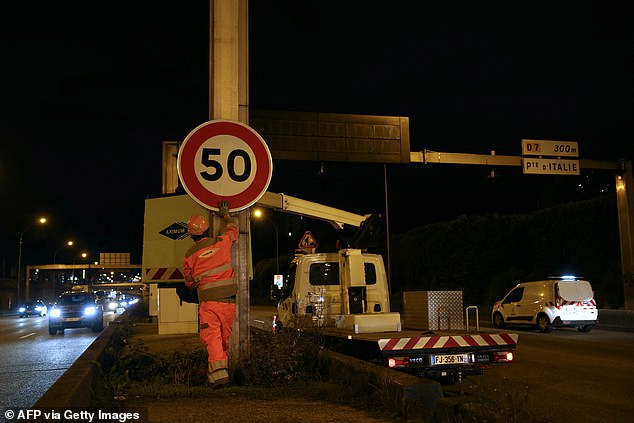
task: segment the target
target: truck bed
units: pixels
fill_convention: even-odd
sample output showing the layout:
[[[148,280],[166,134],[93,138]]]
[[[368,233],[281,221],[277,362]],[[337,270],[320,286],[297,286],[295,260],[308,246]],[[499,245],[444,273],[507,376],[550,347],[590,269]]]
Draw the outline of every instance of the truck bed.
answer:
[[[433,352],[470,350],[470,351],[503,349],[507,350],[516,348],[518,335],[514,333],[499,332],[492,330],[466,331],[453,330],[449,331],[445,330],[431,331],[407,329],[401,331],[362,333],[356,334],[348,330],[332,327],[325,327],[320,329],[325,336],[358,341],[376,343],[384,354],[418,351]]]
[[[362,359],[381,364],[394,369],[423,377],[454,383],[469,375],[481,375],[484,368],[494,364],[508,363],[514,360],[513,351],[517,346],[518,335],[514,333],[501,333],[490,330],[469,331],[463,330],[442,330],[434,331],[407,329],[401,331],[377,332],[355,334],[349,330],[333,327],[320,328],[320,333],[328,343],[329,348]]]

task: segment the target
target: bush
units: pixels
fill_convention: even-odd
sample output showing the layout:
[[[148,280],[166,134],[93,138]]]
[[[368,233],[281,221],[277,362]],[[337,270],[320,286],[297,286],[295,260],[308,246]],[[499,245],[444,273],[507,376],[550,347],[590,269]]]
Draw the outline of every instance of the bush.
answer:
[[[282,384],[292,384],[296,382],[314,380],[319,377],[316,368],[318,361],[319,346],[314,340],[295,331],[285,331],[277,333],[260,331],[252,331],[250,357],[242,363],[238,363],[238,367],[243,375],[245,384],[263,386],[278,386]]]

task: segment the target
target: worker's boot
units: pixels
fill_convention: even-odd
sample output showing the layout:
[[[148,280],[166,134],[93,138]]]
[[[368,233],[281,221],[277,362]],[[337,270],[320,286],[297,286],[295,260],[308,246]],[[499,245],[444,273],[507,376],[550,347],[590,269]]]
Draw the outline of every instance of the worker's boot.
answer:
[[[229,377],[228,371],[226,367],[226,363],[222,361],[217,361],[219,362],[208,363],[207,375],[208,381],[211,384],[215,387],[226,386],[230,382]]]

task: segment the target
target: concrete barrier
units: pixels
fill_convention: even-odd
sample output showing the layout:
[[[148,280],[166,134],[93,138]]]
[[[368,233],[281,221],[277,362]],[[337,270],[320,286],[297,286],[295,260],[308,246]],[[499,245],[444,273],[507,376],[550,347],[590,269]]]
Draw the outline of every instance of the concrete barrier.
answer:
[[[101,373],[103,354],[106,348],[110,345],[112,333],[116,330],[118,324],[109,324],[95,340],[70,367],[45,393],[35,404],[34,408],[46,409],[80,407],[89,407],[91,402],[93,390],[93,382]]]
[[[400,415],[407,415],[411,414],[433,416],[439,409],[440,401],[443,397],[442,387],[438,382],[404,373],[399,371],[380,366],[352,357],[328,350],[321,350],[319,356],[320,368],[322,372],[326,373],[334,380],[338,380],[344,384],[361,387],[369,386],[374,393],[385,401],[385,405],[392,411]]]
[[[143,304],[139,304],[127,309],[108,325],[80,356],[44,394],[34,405],[35,408],[46,409],[80,407],[89,407],[93,398],[93,390],[94,382],[102,373],[104,353],[111,344],[113,339],[112,335],[124,321]]]
[[[598,316],[599,321],[597,327],[599,329],[617,330],[630,332],[634,331],[634,310],[618,310],[600,309]]]

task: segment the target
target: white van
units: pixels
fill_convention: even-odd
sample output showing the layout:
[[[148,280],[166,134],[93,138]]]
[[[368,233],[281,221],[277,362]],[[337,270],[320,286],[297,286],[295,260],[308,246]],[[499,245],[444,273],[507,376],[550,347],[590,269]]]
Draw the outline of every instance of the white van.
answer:
[[[492,322],[496,328],[502,328],[508,325],[532,325],[537,327],[540,332],[551,332],[554,327],[575,327],[582,332],[588,332],[597,322],[598,314],[592,288],[588,281],[574,277],[553,277],[545,280],[521,283],[514,288],[500,301],[494,304],[492,311]]]

